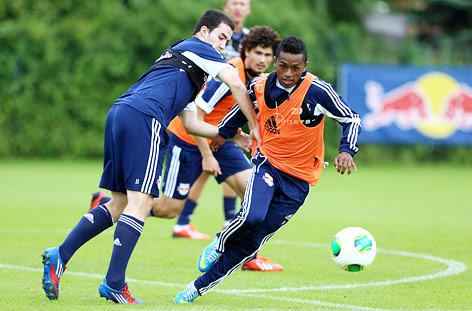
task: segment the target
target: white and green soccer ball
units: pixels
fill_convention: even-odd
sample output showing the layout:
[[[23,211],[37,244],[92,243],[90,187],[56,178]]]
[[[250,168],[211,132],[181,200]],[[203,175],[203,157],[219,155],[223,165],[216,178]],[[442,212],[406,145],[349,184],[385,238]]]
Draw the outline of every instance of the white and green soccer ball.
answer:
[[[354,272],[361,271],[371,265],[375,258],[377,249],[376,246],[376,242],[372,235],[365,229],[358,227],[348,227],[338,232],[333,239],[331,246],[331,253],[333,261],[344,270]]]

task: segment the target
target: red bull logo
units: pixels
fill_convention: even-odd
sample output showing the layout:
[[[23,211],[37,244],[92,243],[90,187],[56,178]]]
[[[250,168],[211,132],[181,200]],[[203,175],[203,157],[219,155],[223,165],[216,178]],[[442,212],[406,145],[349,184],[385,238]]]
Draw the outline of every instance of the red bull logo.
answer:
[[[382,85],[374,81],[369,81],[365,83],[366,99],[366,105],[372,111],[363,117],[363,129],[373,131],[379,128],[394,125],[403,130],[415,129],[425,136],[438,139],[447,138],[457,130],[472,131],[472,89],[466,84],[460,84],[453,77],[441,72],[432,72],[425,74],[415,81],[407,83],[385,94]]]

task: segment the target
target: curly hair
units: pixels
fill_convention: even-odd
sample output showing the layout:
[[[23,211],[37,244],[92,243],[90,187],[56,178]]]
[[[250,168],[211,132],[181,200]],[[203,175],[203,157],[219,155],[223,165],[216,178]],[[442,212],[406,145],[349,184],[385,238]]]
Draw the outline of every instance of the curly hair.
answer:
[[[251,50],[257,46],[261,46],[265,48],[271,47],[274,54],[275,55],[276,50],[281,40],[278,33],[275,30],[268,26],[255,26],[251,28],[249,34],[245,35],[241,42],[241,48],[240,55],[244,62],[246,56],[245,53],[246,49]]]
[[[307,60],[307,51],[306,47],[304,43],[300,38],[293,36],[288,36],[284,38],[283,38],[282,42],[278,46],[275,54],[277,58],[280,56],[280,52],[282,52],[296,55],[301,54],[303,54],[305,63]]]

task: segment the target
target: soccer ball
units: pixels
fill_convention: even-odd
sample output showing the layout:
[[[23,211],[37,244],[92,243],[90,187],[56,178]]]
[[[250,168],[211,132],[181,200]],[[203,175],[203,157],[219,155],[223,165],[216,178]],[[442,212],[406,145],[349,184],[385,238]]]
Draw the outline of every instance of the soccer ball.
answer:
[[[372,235],[365,229],[358,227],[348,227],[338,232],[335,236],[331,244],[332,258],[335,263],[344,270],[354,272],[361,271],[371,265],[376,255],[376,242]]]

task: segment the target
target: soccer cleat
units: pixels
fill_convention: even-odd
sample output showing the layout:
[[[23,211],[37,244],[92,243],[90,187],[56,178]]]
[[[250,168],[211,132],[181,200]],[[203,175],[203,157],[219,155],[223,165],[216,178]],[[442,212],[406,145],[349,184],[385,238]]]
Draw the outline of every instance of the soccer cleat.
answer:
[[[256,254],[256,258],[251,260],[242,265],[242,270],[250,270],[268,272],[282,271],[284,269],[282,265],[278,264],[270,263],[271,259],[272,258],[262,257]]]
[[[177,237],[193,239],[202,240],[209,240],[210,236],[206,234],[198,232],[193,224],[188,224],[190,225],[184,225],[182,229],[177,231],[175,226],[174,225],[173,236],[173,237]]]
[[[116,303],[125,304],[143,304],[145,303],[141,300],[135,298],[130,294],[127,282],[122,290],[115,290],[109,287],[106,282],[105,278],[102,283],[98,288],[100,296],[106,298],[107,300],[111,300]]]
[[[44,266],[44,271],[42,281],[42,286],[49,300],[54,300],[58,299],[59,295],[59,282],[62,275],[66,268],[60,256],[59,251],[59,247],[53,247],[45,250],[42,255],[42,262]]]
[[[191,303],[199,296],[198,292],[194,285],[194,282],[191,282],[184,291],[181,292],[177,294],[177,295],[174,299],[174,303],[178,304],[182,304]]]
[[[89,211],[100,205],[102,200],[105,199],[109,199],[109,198],[106,194],[101,191],[97,191],[93,193],[92,194],[91,205],[89,209]]]
[[[197,261],[198,268],[201,272],[205,272],[209,270],[212,265],[221,257],[222,253],[216,250],[216,245],[218,241],[218,238],[215,238],[202,252],[199,257],[198,262]]]

